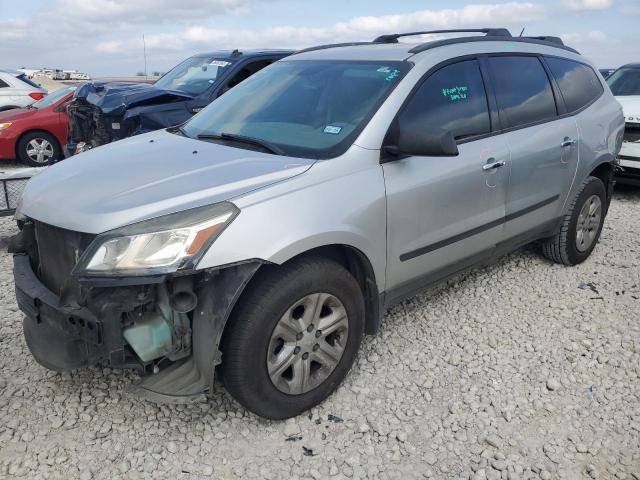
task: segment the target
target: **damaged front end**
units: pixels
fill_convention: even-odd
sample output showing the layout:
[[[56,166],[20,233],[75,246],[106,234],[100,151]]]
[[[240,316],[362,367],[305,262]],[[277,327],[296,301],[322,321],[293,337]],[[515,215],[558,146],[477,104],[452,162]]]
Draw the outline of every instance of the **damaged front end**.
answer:
[[[67,230],[26,219],[20,232],[11,241],[10,252],[14,254],[15,289],[19,307],[25,313],[24,332],[28,348],[39,363],[52,370],[65,371],[98,364],[116,368],[133,368],[141,372],[142,378],[135,386],[135,392],[146,398],[160,402],[180,403],[200,398],[212,389],[215,367],[221,360],[219,345],[223,329],[237,299],[260,265],[258,260],[217,269],[195,270],[144,276],[86,276],[73,274],[78,262],[96,241],[96,236]]]
[[[185,121],[193,115],[186,103],[194,97],[183,92],[159,88],[152,85],[140,83],[118,83],[95,82],[82,84],[76,91],[67,109],[69,130],[67,144],[65,148],[65,156],[70,156],[80,152],[135,135],[176,125]]]

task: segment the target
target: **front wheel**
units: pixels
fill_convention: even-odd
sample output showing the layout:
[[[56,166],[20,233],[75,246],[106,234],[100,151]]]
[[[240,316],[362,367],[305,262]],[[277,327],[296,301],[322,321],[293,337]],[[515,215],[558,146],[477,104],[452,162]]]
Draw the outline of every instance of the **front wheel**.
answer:
[[[61,149],[55,137],[45,132],[32,132],[23,136],[18,143],[17,152],[19,160],[25,165],[33,167],[49,166],[50,161],[59,159],[61,155]]]
[[[283,419],[297,415],[320,403],[336,389],[348,372],[354,360],[364,333],[364,300],[359,284],[347,270],[335,262],[320,258],[307,258],[279,267],[270,267],[255,280],[239,301],[223,339],[222,377],[228,391],[245,407],[258,415],[273,419]]]
[[[604,222],[607,209],[607,196],[605,186],[599,178],[589,177],[583,184],[581,188],[563,219],[560,230],[555,236],[544,241],[542,245],[543,252],[546,257],[555,262],[570,266],[581,263],[588,258],[598,242]]]

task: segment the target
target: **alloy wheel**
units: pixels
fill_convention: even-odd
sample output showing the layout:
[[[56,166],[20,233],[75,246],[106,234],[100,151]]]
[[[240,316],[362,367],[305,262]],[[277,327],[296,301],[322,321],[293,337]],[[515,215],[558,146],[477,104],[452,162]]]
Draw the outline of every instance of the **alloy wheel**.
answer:
[[[47,140],[42,138],[35,138],[27,144],[26,154],[33,162],[44,165],[48,164],[50,159],[54,156],[54,148],[52,144]]]

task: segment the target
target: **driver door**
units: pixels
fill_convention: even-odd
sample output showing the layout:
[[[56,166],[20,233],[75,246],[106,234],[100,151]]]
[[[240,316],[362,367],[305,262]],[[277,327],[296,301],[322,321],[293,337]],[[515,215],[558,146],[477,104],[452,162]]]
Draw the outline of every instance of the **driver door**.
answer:
[[[411,156],[390,161],[383,164],[387,198],[387,289],[400,296],[448,274],[491,256],[497,243],[502,239],[510,161],[508,148],[500,135],[491,136],[492,115],[481,69],[476,58],[449,64],[430,74],[414,92],[397,117],[386,141],[387,145],[393,145],[393,131],[417,123],[427,132],[442,129],[452,132],[458,142],[458,156]]]

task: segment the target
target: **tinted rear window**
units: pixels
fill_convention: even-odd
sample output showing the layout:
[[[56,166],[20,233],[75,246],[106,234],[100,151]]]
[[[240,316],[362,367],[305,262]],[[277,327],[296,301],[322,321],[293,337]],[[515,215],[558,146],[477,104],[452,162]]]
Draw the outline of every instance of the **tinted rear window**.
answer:
[[[1,79],[0,80],[0,88],[5,88],[9,87],[9,85]]]
[[[25,83],[35,88],[41,88],[39,85],[29,79],[26,75],[23,74],[16,77],[16,78]]]
[[[571,60],[556,58],[546,58],[547,63],[557,81],[566,106],[569,112],[574,112],[589,104],[600,96],[603,92],[603,88],[595,72],[588,66]]]
[[[488,58],[495,87],[500,113],[503,128],[510,128],[552,119],[557,116],[556,104],[550,82],[542,65],[537,57],[519,56],[502,56]]]
[[[461,139],[489,133],[491,128],[486,93],[479,66],[477,60],[470,60],[446,66],[437,71],[424,81],[398,117],[400,130],[404,125],[417,123],[424,127],[424,131],[434,131],[441,128],[452,132],[456,139]]]

